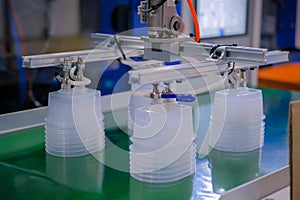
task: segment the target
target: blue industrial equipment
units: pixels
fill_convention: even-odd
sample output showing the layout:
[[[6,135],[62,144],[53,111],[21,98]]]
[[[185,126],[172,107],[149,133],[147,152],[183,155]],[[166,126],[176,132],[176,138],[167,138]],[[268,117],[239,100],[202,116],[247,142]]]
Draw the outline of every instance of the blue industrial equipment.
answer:
[[[283,48],[300,49],[300,34],[299,36],[300,24],[299,17],[297,17],[298,10],[299,8],[298,3],[299,5],[300,1],[296,0],[281,0],[278,8],[277,25],[277,43],[278,47]]]

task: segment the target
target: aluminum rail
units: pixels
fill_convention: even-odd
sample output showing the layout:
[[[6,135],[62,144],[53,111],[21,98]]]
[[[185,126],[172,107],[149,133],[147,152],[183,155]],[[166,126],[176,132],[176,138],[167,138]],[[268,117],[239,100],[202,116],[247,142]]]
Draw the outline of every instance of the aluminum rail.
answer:
[[[121,46],[126,48],[140,49],[144,49],[144,42],[141,37],[130,36],[120,35],[116,35],[116,37],[118,40]],[[97,33],[93,33],[92,35],[91,33],[92,45],[93,47],[104,45],[110,41],[113,41],[114,39],[114,35],[108,34]]]
[[[110,60],[121,58],[123,52],[127,57],[140,56],[144,54],[144,40],[140,37],[117,35],[115,36],[107,34],[93,34],[91,36],[95,43],[99,44],[96,49],[90,50],[78,51],[61,53],[27,56],[23,56],[23,67],[28,68],[37,68],[55,66],[59,66],[67,59],[75,62],[79,56],[86,62],[92,62]],[[244,68],[257,67],[263,65],[279,63],[288,61],[288,52],[280,51],[269,51],[266,49],[246,47],[231,45],[219,45],[207,43],[202,43],[190,42],[184,41],[186,42],[179,42],[179,47],[177,55],[183,58],[186,57],[193,57],[205,63],[208,61],[214,61],[235,62],[235,64]]]
[[[58,53],[47,54],[28,56],[24,56],[22,57],[23,61],[23,67],[26,68],[41,68],[45,67],[58,66],[62,65],[65,59],[75,63],[80,56],[85,63],[102,61],[113,60],[117,59],[122,57],[122,54],[115,48],[108,48],[106,49],[98,49],[79,51],[68,52]],[[143,54],[143,51],[130,49],[124,49],[125,54],[130,57],[135,56],[139,56]]]
[[[278,63],[281,62],[286,62],[290,59],[288,58],[289,52],[285,51],[269,51],[266,49],[260,48],[256,48],[240,46],[220,45],[220,46],[212,44],[204,43],[186,42],[180,43],[180,56],[192,57],[201,58],[206,58],[210,56],[210,51],[215,48],[214,52],[217,52],[216,59],[226,61],[230,61],[238,63],[236,64],[250,63],[254,66],[258,66]]]
[[[135,70],[129,72],[129,83],[133,84],[135,83],[141,85],[156,83],[168,81],[179,80],[184,80],[197,77],[208,75],[218,75],[223,73],[229,71],[227,63],[223,62],[195,62],[193,63],[179,64],[177,65],[161,67],[151,68],[147,69]]]
[[[178,37],[179,43],[179,51],[177,52],[178,56],[183,57],[194,57],[200,60],[206,61],[207,58],[211,56],[211,53],[218,53],[215,59],[235,62],[241,65],[243,63],[247,64],[251,63],[253,66],[257,66],[273,64],[281,62],[285,62],[289,61],[289,52],[285,51],[269,51],[263,48],[256,48],[250,47],[238,46],[234,44],[230,45],[206,43],[201,43],[191,42],[187,41],[183,42]],[[135,37],[131,36],[117,35],[120,45],[126,48],[132,47],[140,50],[144,49],[144,41],[142,37]],[[98,45],[102,42],[114,36],[107,34],[102,34],[98,33],[91,35],[94,45]]]

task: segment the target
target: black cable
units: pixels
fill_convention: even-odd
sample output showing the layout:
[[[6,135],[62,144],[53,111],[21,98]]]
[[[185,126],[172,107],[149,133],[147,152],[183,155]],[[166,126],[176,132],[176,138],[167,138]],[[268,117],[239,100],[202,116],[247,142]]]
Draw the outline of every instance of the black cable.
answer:
[[[218,44],[214,46],[213,47],[210,51],[210,56],[213,55],[213,54],[217,48],[224,46],[228,46],[223,44],[222,44]]]
[[[126,60],[126,56],[117,38],[115,34],[114,37],[116,44],[122,55],[124,60]]]
[[[237,46],[237,44],[230,44],[232,45],[224,44],[218,44],[214,46],[210,51],[210,56],[212,56],[219,47],[233,46]]]
[[[162,0],[161,2],[153,6],[151,6],[151,9],[147,12],[150,12],[159,8],[168,0]]]
[[[228,69],[232,70],[228,73],[228,76],[233,73],[233,72],[235,69],[235,62],[231,61],[229,62],[228,63]],[[231,65],[232,63],[232,67]]]

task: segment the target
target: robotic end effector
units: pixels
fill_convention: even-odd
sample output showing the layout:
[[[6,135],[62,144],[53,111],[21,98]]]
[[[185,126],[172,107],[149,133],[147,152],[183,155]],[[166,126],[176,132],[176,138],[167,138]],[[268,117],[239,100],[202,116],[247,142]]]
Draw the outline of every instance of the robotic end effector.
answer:
[[[140,17],[142,23],[147,23],[149,28],[148,35],[151,38],[173,38],[182,33],[184,29],[184,24],[181,18],[178,14],[176,10],[176,4],[179,1],[169,0],[145,0],[147,1],[142,1],[138,9]]]
[[[148,0],[142,1],[138,9],[138,13],[140,17],[142,23],[148,23],[148,37],[143,37],[144,43],[144,58],[151,60],[160,60],[169,62],[172,61],[178,61],[178,57],[179,51],[179,43],[184,41],[191,40],[189,37],[185,38],[181,38],[177,37],[184,31],[184,24],[181,18],[178,14],[176,8],[176,3],[179,1],[169,0]]]

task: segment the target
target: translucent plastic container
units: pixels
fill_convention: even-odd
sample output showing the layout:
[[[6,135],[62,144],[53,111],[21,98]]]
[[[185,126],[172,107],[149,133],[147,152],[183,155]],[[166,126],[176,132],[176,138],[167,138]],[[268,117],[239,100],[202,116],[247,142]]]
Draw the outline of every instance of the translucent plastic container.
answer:
[[[159,159],[155,159],[154,157],[150,159],[145,159],[141,156],[143,155],[138,155],[131,150],[132,144],[130,147],[131,152],[130,153],[130,159],[132,163],[136,163],[136,166],[147,167],[154,167],[155,169],[155,170],[159,168],[165,163],[163,160]],[[196,152],[196,146],[194,143],[193,146],[188,148],[184,153],[173,162],[175,163],[172,163],[172,166],[181,165],[182,163],[185,164],[189,162]]]
[[[101,152],[102,149],[98,147],[88,148],[82,147],[84,148],[80,149],[68,148],[64,150],[60,149],[56,149],[52,147],[47,147],[46,145],[46,151],[48,154],[60,157],[75,157],[82,156],[95,153],[97,152]]]
[[[141,181],[154,183],[158,183],[171,182],[179,180],[185,177],[193,174],[195,170],[195,157],[191,158],[193,159],[190,159],[189,163],[182,163],[182,165],[171,168],[171,166],[168,166],[159,170],[147,172],[145,169],[135,169],[136,172],[131,172],[131,176]]]
[[[148,98],[137,96],[134,94],[136,93],[153,90],[153,85],[145,85],[141,86],[136,84],[132,84],[132,86],[131,90],[133,94],[131,96],[129,101],[128,110],[128,134],[131,135],[132,135],[134,126],[135,119],[135,110],[146,106],[150,104],[151,100],[152,99]]]
[[[179,173],[178,173],[171,177],[167,177],[150,173],[149,176],[148,176],[144,174],[131,174],[132,177],[140,181],[152,183],[165,183],[177,181],[189,176],[193,174],[194,174],[194,168],[189,171],[188,170],[182,171]]]
[[[100,144],[104,144],[104,142],[101,137],[98,136],[93,138],[94,139],[86,140],[80,139],[76,140],[68,139],[63,139],[57,140],[56,138],[52,138],[46,135],[45,139],[47,140],[47,144],[50,144],[56,146],[67,146],[71,145],[75,147],[78,146],[82,146],[83,144],[87,146],[91,144],[95,144],[96,143]]]
[[[95,142],[92,142],[86,145],[83,145],[83,143],[74,144],[70,143],[71,144],[67,143],[59,143],[51,145],[51,148],[52,147],[54,148],[69,149],[71,145],[73,147],[71,148],[77,149],[75,148],[79,149],[86,148],[95,147],[99,147],[99,148],[104,146],[104,143],[102,143],[98,141],[93,141]],[[48,148],[50,145],[47,144]]]
[[[52,155],[62,157],[67,157],[80,156],[102,150],[105,144],[104,131],[104,125],[103,121],[104,117],[102,113],[101,100],[101,96],[100,91],[80,87],[72,89],[62,90],[55,92],[49,93],[48,113],[46,119],[45,132],[46,152]]]
[[[137,144],[141,145],[142,149],[138,149],[138,152],[147,151],[154,151],[158,149],[164,148],[167,146],[171,148],[173,147],[176,148],[181,145],[181,149],[189,147],[192,143],[195,137],[195,134],[193,130],[192,111],[191,107],[170,102],[171,103],[158,104],[152,105],[149,107],[140,108],[135,111],[135,121],[134,132],[130,140],[133,142],[133,148]]]
[[[224,151],[235,152],[240,152],[251,151],[260,148],[262,148],[264,139],[264,131],[265,125],[264,121],[265,117],[263,113],[263,105],[262,94],[260,90],[244,88],[242,88],[225,90],[216,92],[213,107],[212,115],[209,130],[208,129],[209,137],[209,145],[213,148]]]
[[[193,192],[193,184],[194,178],[193,176],[189,176],[181,180],[174,182],[161,184],[144,182],[138,181],[134,178],[130,178],[130,186],[129,199],[132,200],[163,200],[167,199],[174,200],[180,200],[187,199],[192,196]],[[156,182],[158,182],[157,179]]]
[[[133,177],[141,181],[156,183],[171,182],[181,179],[194,173],[195,167],[196,148],[193,142],[195,138],[195,134],[193,130],[192,109],[190,106],[182,105],[172,102],[167,102],[162,104],[157,104],[135,110],[135,112],[133,134],[130,139],[133,143],[130,147],[130,172]]]
[[[138,172],[145,173],[151,172],[158,173],[162,172],[165,173],[169,173],[171,172],[176,173],[182,170],[182,168],[193,168],[194,164],[194,160],[196,151],[195,145],[192,147],[181,156],[173,162],[171,163],[167,163],[166,167],[163,161],[152,159],[146,160],[148,159],[140,160],[133,156],[135,155],[131,153],[130,154],[131,173],[132,172],[134,173]]]

